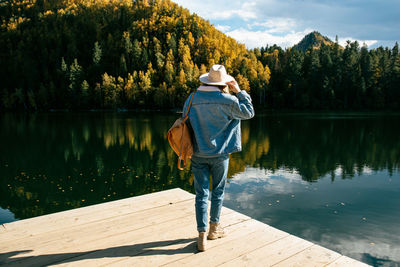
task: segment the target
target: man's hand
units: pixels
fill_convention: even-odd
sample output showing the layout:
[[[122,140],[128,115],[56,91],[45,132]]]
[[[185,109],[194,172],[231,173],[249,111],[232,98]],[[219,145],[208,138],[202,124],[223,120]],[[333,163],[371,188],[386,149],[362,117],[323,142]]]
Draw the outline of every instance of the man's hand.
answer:
[[[237,93],[239,93],[241,91],[237,82],[234,80],[235,81],[226,82],[226,83],[231,91],[236,94]]]

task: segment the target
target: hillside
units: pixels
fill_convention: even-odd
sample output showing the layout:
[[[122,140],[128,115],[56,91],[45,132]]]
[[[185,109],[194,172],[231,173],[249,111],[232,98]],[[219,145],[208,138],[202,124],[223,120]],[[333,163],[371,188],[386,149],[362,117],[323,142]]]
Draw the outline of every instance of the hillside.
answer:
[[[209,22],[168,0],[8,0],[0,3],[0,80],[0,110],[101,109],[158,109],[181,108],[184,100],[199,84],[198,77],[216,63],[225,64],[229,73],[236,78],[242,89],[250,90],[255,105],[262,108],[285,109],[335,109],[354,110],[377,109],[400,109],[400,56],[398,43],[391,49],[381,47],[372,50],[355,42],[347,42],[345,49],[316,32],[308,35],[297,45],[298,49],[283,49],[276,45],[247,50],[244,46],[216,29]]]
[[[308,34],[296,45],[293,47],[299,50],[304,52],[310,48],[316,49],[320,49],[323,45],[331,46],[335,44],[335,43],[331,41],[328,37],[321,35],[319,32],[315,31]]]
[[[54,1],[36,0],[16,0],[3,2],[0,6],[0,13],[2,20],[0,31],[0,49],[1,53],[0,74],[2,82],[0,86],[0,109],[44,109],[57,108],[80,109],[105,108],[163,108],[180,107],[190,91],[194,90],[198,84],[199,75],[208,71],[210,66],[217,63],[224,64],[229,72],[237,79],[243,89],[252,90],[252,95],[257,96],[269,81],[269,69],[258,60],[255,55],[233,39],[216,30],[209,22],[168,0],[58,0]]]

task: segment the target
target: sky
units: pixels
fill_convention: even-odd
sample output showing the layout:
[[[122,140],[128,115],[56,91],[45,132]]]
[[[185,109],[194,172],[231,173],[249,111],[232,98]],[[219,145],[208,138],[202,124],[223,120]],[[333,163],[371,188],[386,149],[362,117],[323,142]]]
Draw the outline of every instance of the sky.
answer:
[[[375,48],[381,46],[392,48],[396,41],[400,41],[400,0],[250,0],[246,1],[238,0],[172,0],[176,3],[206,19],[218,29],[229,36],[246,45],[249,49],[276,44],[284,48],[294,46],[307,34],[313,31],[317,31],[334,41],[337,35],[340,44],[345,45],[347,40],[353,41],[357,40],[361,45],[365,43],[370,48]]]

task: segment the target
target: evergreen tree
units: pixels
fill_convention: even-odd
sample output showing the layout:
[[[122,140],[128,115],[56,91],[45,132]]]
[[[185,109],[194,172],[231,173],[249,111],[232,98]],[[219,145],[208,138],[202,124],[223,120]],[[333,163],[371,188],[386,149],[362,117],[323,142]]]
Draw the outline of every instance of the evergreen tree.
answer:
[[[97,41],[94,43],[93,54],[92,60],[95,65],[98,65],[100,62],[102,55],[102,51],[101,47]],[[65,65],[64,58],[62,58],[63,62],[64,63],[61,63]],[[63,71],[65,70],[62,67]]]

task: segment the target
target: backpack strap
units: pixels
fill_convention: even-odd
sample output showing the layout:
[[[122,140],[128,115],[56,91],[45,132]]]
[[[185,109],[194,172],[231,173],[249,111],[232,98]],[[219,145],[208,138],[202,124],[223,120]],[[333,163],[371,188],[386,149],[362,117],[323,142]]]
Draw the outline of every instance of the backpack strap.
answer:
[[[195,94],[195,92],[193,92],[193,93],[190,100],[186,113],[184,117],[183,122],[185,122],[188,118],[188,114],[190,110],[192,104],[193,98]]]
[[[178,160],[178,164],[177,166],[179,170],[184,170],[186,167],[186,159],[184,159],[181,157],[179,157]],[[182,168],[181,164],[182,160],[184,163]]]

